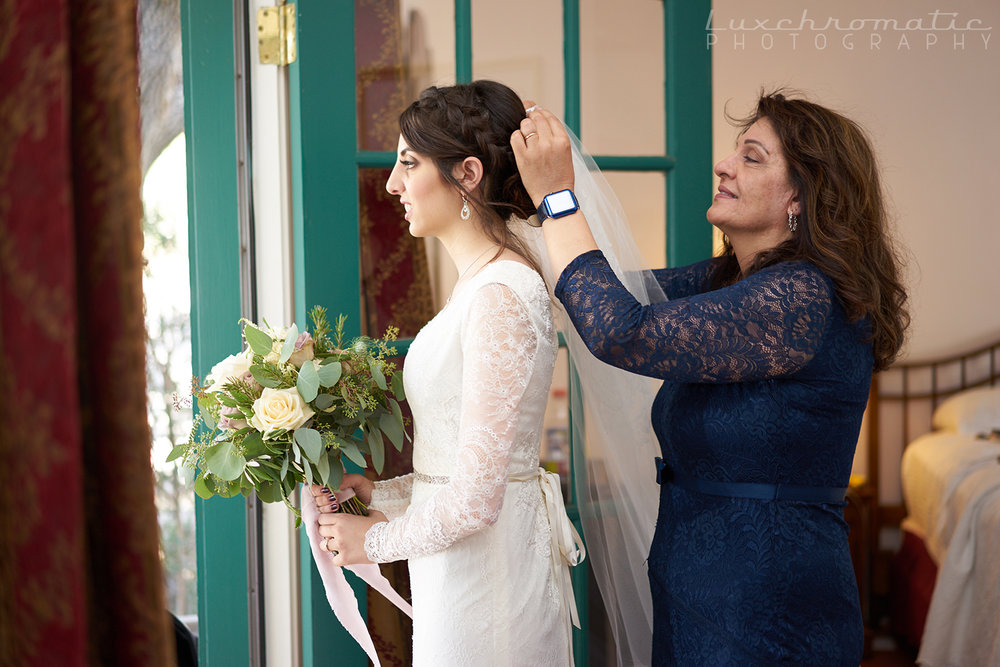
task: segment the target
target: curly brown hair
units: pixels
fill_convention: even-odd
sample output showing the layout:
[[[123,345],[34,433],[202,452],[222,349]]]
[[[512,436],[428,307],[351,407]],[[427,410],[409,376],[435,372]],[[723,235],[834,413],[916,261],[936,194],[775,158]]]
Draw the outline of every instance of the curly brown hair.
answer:
[[[522,182],[510,144],[510,137],[525,117],[522,101],[514,91],[499,82],[478,80],[470,83],[444,87],[429,86],[401,115],[399,121],[401,135],[411,149],[433,161],[443,181],[466,194],[478,217],[484,233],[500,247],[495,258],[508,248],[524,258],[537,271],[541,273],[538,261],[526,245],[507,225],[511,216],[524,219],[535,213],[535,208]],[[469,156],[478,158],[483,166],[483,177],[478,188],[472,192],[466,191],[452,173],[453,167]]]
[[[759,254],[743,275],[728,238],[724,238],[723,262],[715,277],[716,284],[727,284],[776,262],[807,259],[833,280],[838,298],[851,321],[866,319],[874,354],[874,370],[884,370],[895,360],[902,346],[910,318],[906,305],[907,293],[901,282],[902,262],[891,238],[877,163],[869,140],[860,125],[840,114],[801,98],[791,99],[781,90],[760,95],[754,111],[746,117],[726,117],[743,132],[760,119],[767,119],[778,136],[788,167],[788,176],[799,197],[801,208],[797,230],[789,240]]]

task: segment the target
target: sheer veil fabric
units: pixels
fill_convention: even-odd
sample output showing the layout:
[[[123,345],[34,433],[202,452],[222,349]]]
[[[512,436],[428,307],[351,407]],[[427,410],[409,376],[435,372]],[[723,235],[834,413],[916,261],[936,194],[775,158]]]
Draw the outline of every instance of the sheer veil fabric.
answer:
[[[659,489],[655,481],[654,459],[660,452],[651,422],[651,404],[662,382],[611,367],[592,355],[576,331],[564,310],[557,305],[555,314],[570,354],[570,390],[573,448],[572,481],[581,515],[586,546],[608,615],[617,650],[617,665],[648,665],[651,658],[652,630],[652,605],[646,562],[656,523]],[[584,150],[577,137],[567,128],[573,147],[576,195],[600,249],[626,288],[643,305],[667,300],[651,270],[646,269],[619,201],[592,158]],[[523,232],[540,261],[547,286],[553,290],[557,280],[549,261],[541,229],[524,225]]]

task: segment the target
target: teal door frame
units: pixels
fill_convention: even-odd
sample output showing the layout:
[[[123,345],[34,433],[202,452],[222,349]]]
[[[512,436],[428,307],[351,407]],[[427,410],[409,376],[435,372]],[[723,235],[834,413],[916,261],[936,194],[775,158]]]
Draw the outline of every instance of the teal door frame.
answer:
[[[346,331],[349,337],[361,334],[361,300],[358,174],[355,162],[357,147],[353,1],[296,0],[297,60],[289,66],[294,252],[295,278],[294,285],[296,321],[305,322],[309,307],[323,304],[333,316],[339,313],[347,315]],[[331,665],[368,665],[368,657],[333,615],[303,532],[300,537],[300,557],[302,613],[302,651],[304,667]],[[348,574],[362,613],[366,615],[367,585]]]
[[[322,303],[333,313],[347,313],[349,334],[360,333],[361,313],[358,213],[358,168],[392,166],[395,156],[390,152],[366,152],[357,150],[353,1],[298,0],[298,60],[289,67],[294,220],[295,318],[303,323],[309,306]],[[238,170],[237,163],[232,0],[181,0],[188,179],[194,373],[203,376],[214,363],[240,347],[240,251],[237,214]],[[664,0],[666,144],[662,153],[643,156],[594,156],[599,166],[606,171],[659,172],[666,174],[667,265],[677,266],[707,257],[711,252],[711,232],[703,216],[712,198],[711,61],[704,39],[704,23],[709,14],[710,0]],[[200,500],[196,500],[199,595],[199,648],[201,664],[249,664],[250,650],[246,557],[246,503],[243,498]],[[334,618],[307,549],[302,548],[302,576],[303,665],[328,665],[335,655],[337,665],[366,665],[367,658]],[[579,0],[564,0],[565,122],[579,134],[581,117],[580,96]],[[456,81],[472,80],[472,0],[455,0]],[[586,664],[585,632],[576,637],[578,664]],[[574,585],[582,592],[587,574],[579,567]],[[357,585],[355,591],[364,610],[365,588]]]
[[[192,372],[203,378],[215,363],[240,349],[242,340],[238,324],[241,314],[237,144],[232,1],[183,0],[180,4],[182,33],[191,297]],[[250,661],[246,512],[246,501],[242,496],[230,499],[195,497],[198,582],[199,663],[206,665],[247,665]]]

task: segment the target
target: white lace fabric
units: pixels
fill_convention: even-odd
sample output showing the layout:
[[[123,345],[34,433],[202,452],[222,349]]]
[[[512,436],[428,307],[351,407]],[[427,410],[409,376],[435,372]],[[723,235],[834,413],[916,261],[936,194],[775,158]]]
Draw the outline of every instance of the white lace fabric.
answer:
[[[565,609],[552,574],[549,519],[538,482],[508,481],[537,471],[543,418],[555,360],[556,342],[548,293],[539,275],[517,262],[501,261],[489,264],[451,299],[451,303],[423,328],[409,349],[404,372],[406,396],[414,416],[414,470],[419,473],[376,483],[371,503],[391,520],[372,526],[365,539],[366,554],[375,562],[408,559],[414,615],[414,665],[568,665],[570,652]]]
[[[453,471],[447,474],[448,482],[419,508],[387,523],[376,525],[366,536],[365,546],[369,559],[375,562],[386,562],[430,554],[448,547],[463,538],[494,524],[502,508],[512,453],[517,443],[518,410],[532,374],[539,341],[525,306],[510,288],[500,283],[488,283],[477,288],[470,298],[463,322],[462,341],[462,388],[461,411]],[[372,497],[375,503],[402,499],[407,486],[412,490],[412,476],[404,482],[391,481],[380,485],[381,497]],[[419,468],[420,473],[437,474]]]

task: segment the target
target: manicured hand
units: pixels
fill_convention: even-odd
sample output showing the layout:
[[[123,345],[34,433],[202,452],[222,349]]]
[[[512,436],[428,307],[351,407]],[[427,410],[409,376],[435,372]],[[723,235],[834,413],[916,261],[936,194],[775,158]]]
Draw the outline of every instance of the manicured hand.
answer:
[[[536,206],[540,205],[543,198],[553,192],[574,187],[574,175],[570,140],[561,121],[551,111],[535,106],[531,100],[524,100],[525,107],[529,110],[527,118],[521,121],[520,128],[512,133],[510,140],[520,174],[525,187]]]
[[[318,517],[319,529],[318,534],[323,538],[320,543],[320,549],[334,555],[333,564],[339,566],[371,563],[366,554],[364,547],[364,541],[368,530],[377,523],[387,521],[386,517],[380,511],[374,510],[367,516],[360,516],[338,513],[333,514],[329,513],[322,514]]]
[[[353,490],[354,494],[367,506],[370,502],[374,485],[372,481],[360,474],[346,474],[343,479],[338,491]],[[339,508],[335,493],[328,488],[314,484],[309,488],[312,494],[318,510],[321,514],[326,513],[337,512]]]

